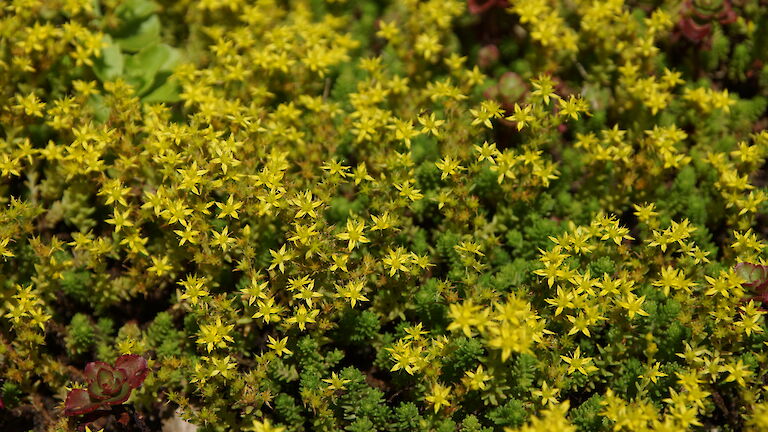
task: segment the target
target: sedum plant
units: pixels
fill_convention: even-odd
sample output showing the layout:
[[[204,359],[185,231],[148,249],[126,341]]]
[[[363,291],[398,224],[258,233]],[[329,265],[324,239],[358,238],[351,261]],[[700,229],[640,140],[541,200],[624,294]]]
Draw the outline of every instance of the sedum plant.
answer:
[[[107,410],[113,405],[120,405],[129,399],[132,390],[138,388],[143,382],[149,372],[146,359],[137,355],[122,355],[115,362],[114,366],[101,362],[89,362],[86,366],[84,372],[87,382],[87,389],[76,388],[69,391],[66,398],[64,414],[70,416],[81,415],[97,410]]]
[[[201,431],[596,431],[765,430],[768,336],[765,331],[766,193],[768,62],[765,49],[768,12],[762,1],[327,0],[12,0],[0,7],[0,398],[0,429],[66,432],[95,428],[125,430],[133,409],[151,431],[171,421],[191,422]]]

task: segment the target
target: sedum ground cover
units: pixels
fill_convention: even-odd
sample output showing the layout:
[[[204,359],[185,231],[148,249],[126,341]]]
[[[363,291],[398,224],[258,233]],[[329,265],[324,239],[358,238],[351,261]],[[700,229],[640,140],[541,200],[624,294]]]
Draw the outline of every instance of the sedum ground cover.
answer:
[[[768,300],[766,158],[768,154],[768,3],[762,0],[253,0],[8,0],[0,3],[0,380],[0,428],[4,431],[157,431],[174,414],[206,431],[393,431],[768,431],[768,340],[764,317]]]

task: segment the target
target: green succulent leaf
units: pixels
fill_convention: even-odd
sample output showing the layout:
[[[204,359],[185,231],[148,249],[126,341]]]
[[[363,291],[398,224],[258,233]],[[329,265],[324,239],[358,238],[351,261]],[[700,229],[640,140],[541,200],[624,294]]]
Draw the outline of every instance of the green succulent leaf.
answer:
[[[123,75],[125,60],[122,52],[119,46],[115,44],[110,36],[106,35],[103,41],[108,45],[102,49],[101,56],[95,59],[93,69],[95,74],[102,82],[111,81]]]
[[[147,19],[136,24],[131,24],[120,32],[124,36],[115,38],[115,41],[122,50],[130,52],[137,52],[148,46],[160,42],[161,24],[158,15],[152,15]]]

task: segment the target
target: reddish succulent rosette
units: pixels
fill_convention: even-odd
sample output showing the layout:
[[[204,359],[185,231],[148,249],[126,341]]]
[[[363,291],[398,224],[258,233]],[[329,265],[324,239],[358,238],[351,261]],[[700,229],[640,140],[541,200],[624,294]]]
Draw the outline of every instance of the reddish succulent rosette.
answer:
[[[504,7],[508,6],[507,0],[468,0],[468,8],[471,14],[479,14],[483,13],[496,6],[500,7]]]
[[[123,403],[130,397],[131,391],[141,385],[149,372],[146,359],[138,355],[131,354],[122,356],[117,359],[114,366],[108,364],[104,362],[91,362],[86,365],[84,372],[88,385],[87,389],[73,389],[68,393],[65,404],[65,415],[71,416],[86,414],[96,410],[108,410],[113,405],[118,405]]]
[[[704,2],[693,0],[687,0],[682,4],[681,16],[678,26],[681,34],[691,41],[697,43],[702,43],[708,50],[711,43],[710,37],[712,30],[712,22],[718,22],[722,25],[731,24],[737,20],[738,16],[732,6],[730,0],[723,0],[720,2]]]
[[[735,267],[736,273],[746,282],[742,285],[758,290],[763,290],[768,284],[768,266],[761,265],[745,262],[740,262]]]
[[[768,266],[755,264],[746,262],[742,262],[735,265],[735,270],[739,277],[740,277],[746,281],[742,285],[752,289],[756,295],[755,298],[760,300],[765,303],[768,303]]]

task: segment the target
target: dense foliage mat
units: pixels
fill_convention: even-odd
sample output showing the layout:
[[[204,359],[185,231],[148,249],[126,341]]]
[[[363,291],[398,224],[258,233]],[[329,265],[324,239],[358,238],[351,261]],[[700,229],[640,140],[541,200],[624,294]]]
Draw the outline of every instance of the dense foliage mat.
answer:
[[[9,0],[0,2],[0,384],[0,431],[161,431],[173,417],[194,423],[199,431],[462,431],[768,431],[768,336],[764,317],[768,300],[766,160],[768,148],[768,2],[761,0]]]

